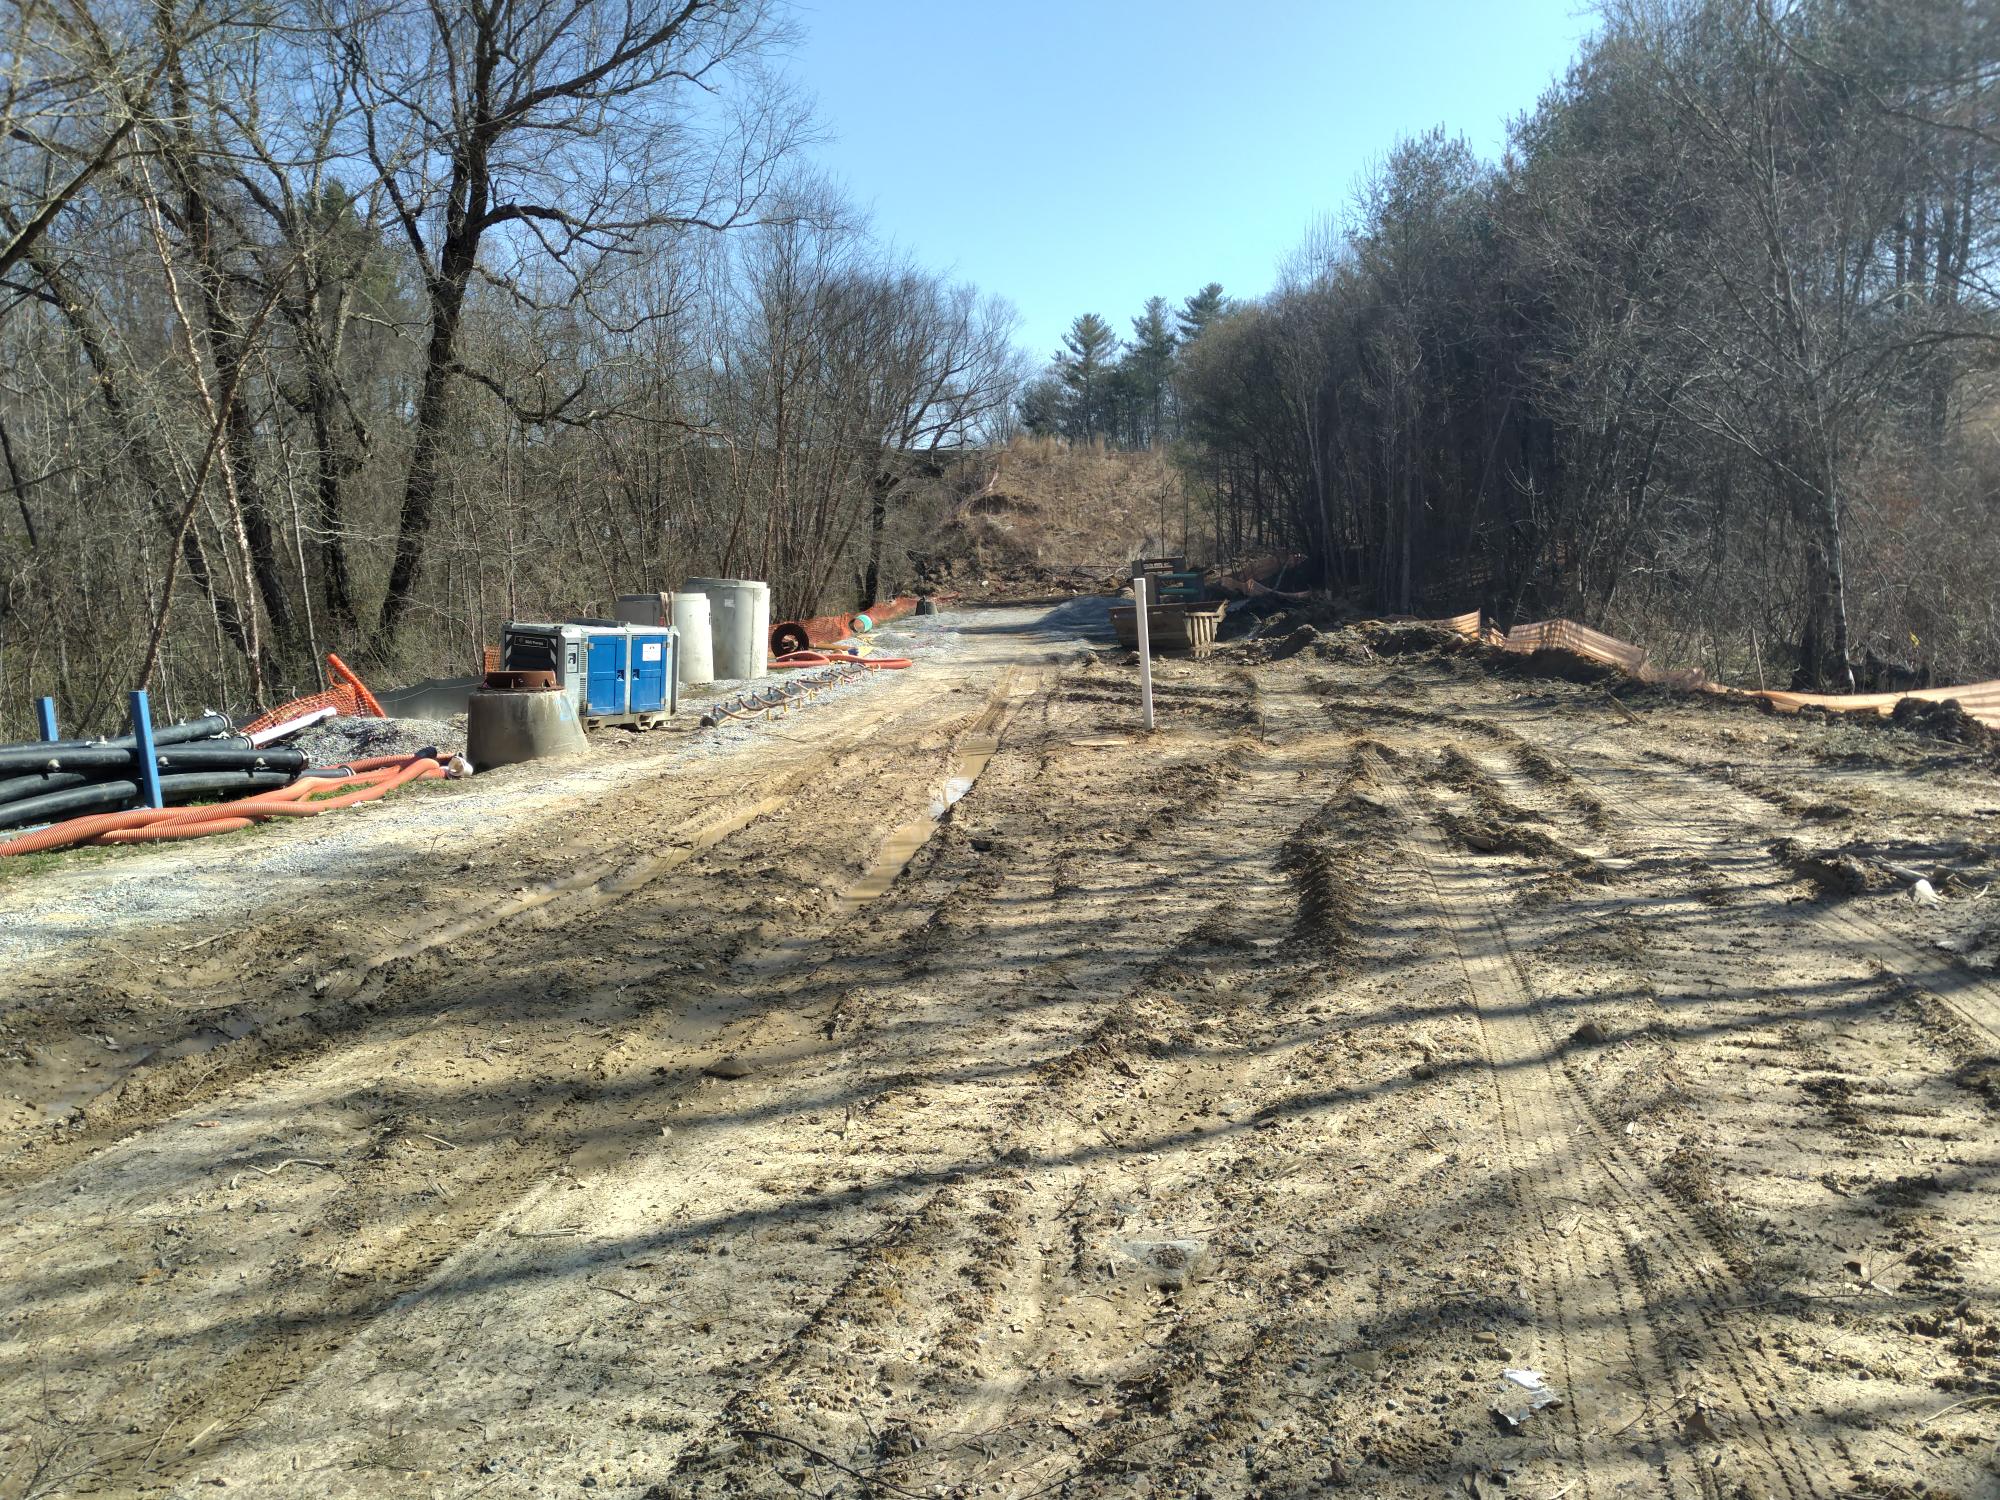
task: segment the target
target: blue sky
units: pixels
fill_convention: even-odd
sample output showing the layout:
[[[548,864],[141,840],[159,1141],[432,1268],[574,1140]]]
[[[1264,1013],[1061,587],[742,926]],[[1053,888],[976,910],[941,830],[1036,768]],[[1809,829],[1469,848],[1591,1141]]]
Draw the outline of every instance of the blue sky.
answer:
[[[1593,24],[1576,0],[1323,0],[1006,0],[800,0],[793,11],[802,33],[786,70],[816,98],[827,141],[815,151],[820,165],[873,213],[878,234],[928,264],[1010,298],[1022,312],[1021,345],[1045,358],[1075,314],[1096,310],[1123,333],[1148,294],[1179,300],[1211,279],[1235,295],[1261,294],[1314,215],[1346,208],[1355,181],[1397,137],[1442,124],[1490,157],[1501,151],[1507,119],[1530,107]]]

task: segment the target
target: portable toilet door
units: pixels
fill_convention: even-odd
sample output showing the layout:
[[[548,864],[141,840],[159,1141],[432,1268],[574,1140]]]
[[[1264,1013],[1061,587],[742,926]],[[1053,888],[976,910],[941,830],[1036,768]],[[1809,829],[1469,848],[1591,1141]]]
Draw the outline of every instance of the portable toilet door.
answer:
[[[629,635],[621,630],[590,630],[587,635],[587,713],[596,716],[616,716],[628,712],[629,686],[627,667]]]
[[[669,634],[663,629],[634,627],[628,629],[631,653],[629,711],[633,713],[658,713],[667,711],[672,664],[668,650]]]

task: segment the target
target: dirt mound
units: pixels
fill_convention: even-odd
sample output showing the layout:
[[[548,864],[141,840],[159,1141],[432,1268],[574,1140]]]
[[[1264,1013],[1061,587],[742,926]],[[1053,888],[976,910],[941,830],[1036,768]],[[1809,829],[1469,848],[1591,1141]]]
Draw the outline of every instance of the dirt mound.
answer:
[[[1485,649],[1476,640],[1429,622],[1389,622],[1369,621],[1354,627],[1372,651],[1382,656],[1425,655],[1461,655]]]
[[[1167,551],[1162,517],[1181,515],[1180,481],[1159,452],[1120,452],[1097,443],[1073,444],[1053,439],[1020,437],[964,467],[954,495],[947,501],[937,527],[911,555],[920,583],[929,589],[951,589],[979,599],[1102,591],[1107,580],[1122,577],[1133,557]]]
[[[1888,887],[1891,883],[1885,871],[1875,862],[1849,849],[1812,849],[1791,838],[1784,838],[1771,845],[1770,852],[1785,867],[1830,895],[1857,895]]]
[[[2000,739],[1969,715],[1956,699],[1937,701],[1905,697],[1896,704],[1890,715],[1890,721],[1898,727],[1960,744],[1981,745]]]
[[[1568,651],[1552,648],[1542,648],[1525,654],[1489,651],[1485,657],[1498,671],[1519,676],[1566,681],[1587,686],[1625,677],[1618,668]]]

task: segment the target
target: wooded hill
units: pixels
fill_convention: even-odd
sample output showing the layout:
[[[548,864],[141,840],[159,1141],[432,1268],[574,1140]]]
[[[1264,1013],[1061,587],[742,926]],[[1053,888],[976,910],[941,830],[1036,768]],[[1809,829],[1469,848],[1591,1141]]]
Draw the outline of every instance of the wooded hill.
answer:
[[[1442,132],[1398,143],[1359,190],[1354,209],[1317,227],[1284,265],[1276,292],[1220,315],[1189,298],[1161,369],[1162,304],[1144,308],[1123,351],[1101,318],[1083,318],[1023,411],[1034,428],[1169,442],[1209,502],[1221,546],[1297,544],[1323,561],[1327,582],[1363,608],[1450,613],[1485,605],[1503,620],[1564,613],[1646,642],[1660,658],[1746,679],[1762,655],[1775,677],[1842,687],[1871,654],[1916,660],[1943,681],[2000,671],[2000,451],[1996,451],[1995,163],[2000,141],[2000,11],[1966,0],[1614,0],[1569,74],[1512,128],[1507,158],[1491,166]]]

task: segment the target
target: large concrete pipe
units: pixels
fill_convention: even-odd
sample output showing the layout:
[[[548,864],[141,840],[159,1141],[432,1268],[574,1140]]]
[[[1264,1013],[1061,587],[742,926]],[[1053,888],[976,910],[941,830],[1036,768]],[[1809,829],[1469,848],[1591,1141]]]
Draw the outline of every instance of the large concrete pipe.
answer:
[[[733,610],[725,608],[725,600],[734,581],[710,577],[689,577],[682,585],[682,592],[702,594],[710,603],[711,664],[712,680],[734,680],[738,675],[740,652],[731,634],[735,618]]]
[[[755,678],[769,676],[768,644],[771,628],[770,592],[768,583],[759,581],[747,581],[744,586],[748,590],[751,615],[751,627],[746,648],[751,669],[746,675]]]
[[[711,602],[707,594],[699,591],[675,592],[671,597],[673,625],[680,631],[679,664],[679,680],[684,685],[705,684],[715,679],[713,640],[711,629]]]
[[[709,598],[714,677],[720,680],[740,680],[768,675],[769,585],[749,579],[689,578],[684,585],[685,591],[705,593]]]
[[[468,695],[467,757],[479,772],[498,766],[587,751],[588,745],[575,705],[568,694],[558,689],[520,691],[481,689]]]

